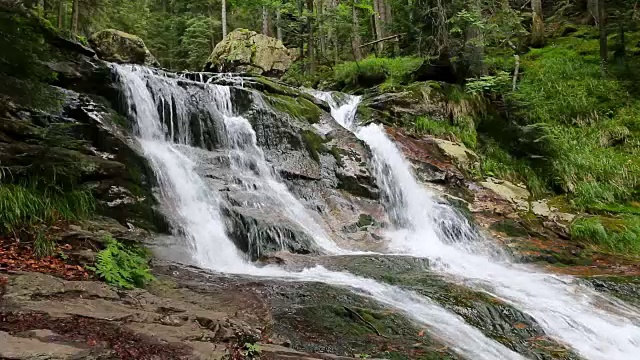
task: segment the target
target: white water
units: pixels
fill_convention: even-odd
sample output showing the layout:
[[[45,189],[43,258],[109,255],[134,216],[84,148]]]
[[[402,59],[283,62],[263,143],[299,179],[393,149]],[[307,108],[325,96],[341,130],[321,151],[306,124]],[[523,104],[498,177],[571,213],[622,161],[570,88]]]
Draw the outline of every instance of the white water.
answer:
[[[359,97],[349,97],[344,105],[338,105],[328,93],[312,93],[331,104],[333,117],[345,127],[351,130],[372,148],[378,184],[386,195],[387,208],[396,226],[395,230],[389,233],[391,251],[421,257],[435,259],[436,269],[462,278],[489,293],[508,302],[535,318],[547,333],[568,344],[587,359],[610,360],[640,360],[640,315],[638,311],[606,297],[580,284],[573,277],[548,274],[536,269],[512,263],[505,257],[499,258],[493,248],[460,216],[449,207],[437,204],[430,193],[416,181],[408,162],[380,125],[371,125],[358,129],[354,123],[354,115],[359,101]]]
[[[113,65],[118,74],[131,114],[138,124],[138,139],[157,176],[161,192],[160,202],[173,210],[169,213],[177,234],[182,234],[192,247],[194,258],[202,267],[222,272],[264,277],[276,277],[284,280],[321,282],[336,286],[342,286],[362,295],[370,297],[385,305],[398,309],[408,316],[429,327],[433,333],[455,350],[471,359],[522,359],[522,357],[486,336],[474,327],[468,325],[458,316],[442,308],[430,300],[411,292],[347,273],[328,271],[320,266],[295,273],[272,267],[258,268],[245,261],[226,234],[220,211],[220,200],[215,193],[208,189],[196,171],[197,164],[191,159],[188,133],[177,131],[173,121],[167,126],[162,124],[167,118],[163,108],[158,112],[158,107],[166,102],[173,103],[182,91],[172,79],[163,79],[159,84],[156,77],[143,68],[133,68]],[[211,85],[210,91],[215,95],[214,106],[218,116],[222,116],[229,135],[228,140],[231,147],[230,156],[241,177],[253,177],[265,181],[277,200],[290,201],[289,197],[295,199],[275,177],[267,167],[260,149],[255,144],[255,134],[247,120],[232,116],[232,105],[227,95],[229,90]],[[153,82],[154,94],[146,86]],[[172,104],[176,109],[185,104]],[[324,245],[340,250],[336,245]],[[174,121],[173,109],[169,118]],[[297,217],[305,216],[296,212]],[[332,241],[328,238],[319,241]],[[178,128],[184,126],[178,122]]]

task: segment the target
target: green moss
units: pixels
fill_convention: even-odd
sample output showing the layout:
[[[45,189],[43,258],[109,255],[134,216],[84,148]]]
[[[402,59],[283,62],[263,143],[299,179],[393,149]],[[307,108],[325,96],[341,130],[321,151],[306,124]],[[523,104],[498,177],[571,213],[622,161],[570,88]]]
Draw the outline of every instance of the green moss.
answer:
[[[524,237],[528,236],[527,230],[520,224],[516,221],[507,219],[493,223],[490,227],[490,229],[504,233],[508,236],[515,237]]]
[[[275,109],[279,111],[290,115],[296,118],[307,122],[311,124],[314,124],[318,122],[322,113],[321,109],[316,105],[307,99],[301,96],[292,97],[285,95],[272,94],[267,97],[267,99],[270,105]]]
[[[304,143],[305,147],[313,159],[318,162],[320,161],[320,153],[323,153],[327,151],[325,144],[325,140],[321,136],[310,130],[304,130],[302,133],[302,139]]]
[[[342,156],[341,151],[338,147],[334,146],[328,151],[331,153],[331,154],[335,159],[338,166],[343,166]]]
[[[384,58],[380,58],[371,56],[358,62],[347,62],[337,65],[334,69],[334,79],[340,86],[353,89],[362,88],[366,88],[384,83],[384,86],[387,90],[399,85],[406,84],[413,80],[414,73],[423,65],[426,60],[422,58],[412,57]]]

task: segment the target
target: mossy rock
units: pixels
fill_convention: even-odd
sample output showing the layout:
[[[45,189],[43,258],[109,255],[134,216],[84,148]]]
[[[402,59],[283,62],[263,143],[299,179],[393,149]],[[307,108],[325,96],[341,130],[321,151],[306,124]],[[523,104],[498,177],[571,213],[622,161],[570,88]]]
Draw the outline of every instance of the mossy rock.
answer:
[[[281,41],[246,29],[236,29],[227,35],[222,41],[217,44],[204,67],[204,71],[225,72],[238,72],[269,76],[281,76],[290,67],[293,60],[291,52],[285,47]]]
[[[310,283],[288,286],[283,297],[276,299],[273,330],[281,336],[286,336],[291,342],[293,348],[307,352],[317,352],[358,357],[365,354],[373,358],[400,359],[459,359],[452,349],[442,344],[422,328],[418,327],[401,313],[380,307],[375,300],[356,295],[348,290],[327,285]]]
[[[288,114],[297,119],[303,120],[311,124],[319,122],[322,111],[318,106],[307,99],[305,97],[299,96],[292,97],[284,95],[273,94],[266,97],[267,100],[273,108],[281,112]]]
[[[101,59],[112,62],[121,63],[137,64],[158,67],[159,63],[149,51],[141,38],[137,36],[113,29],[107,29],[93,34],[89,40],[89,42]]]

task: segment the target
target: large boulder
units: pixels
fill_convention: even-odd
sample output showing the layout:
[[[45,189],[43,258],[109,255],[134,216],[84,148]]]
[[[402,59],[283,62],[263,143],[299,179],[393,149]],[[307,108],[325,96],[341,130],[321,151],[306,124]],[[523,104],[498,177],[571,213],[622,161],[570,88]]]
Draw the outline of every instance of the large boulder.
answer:
[[[217,44],[204,67],[204,71],[223,72],[238,72],[277,77],[283,74],[290,66],[293,61],[292,52],[287,49],[280,40],[270,37],[245,29],[236,29],[227,35],[225,39]]]
[[[155,57],[150,53],[142,39],[137,36],[113,29],[106,29],[93,34],[89,40],[90,44],[95,51],[99,58],[110,62],[136,64],[158,67],[159,64]]]

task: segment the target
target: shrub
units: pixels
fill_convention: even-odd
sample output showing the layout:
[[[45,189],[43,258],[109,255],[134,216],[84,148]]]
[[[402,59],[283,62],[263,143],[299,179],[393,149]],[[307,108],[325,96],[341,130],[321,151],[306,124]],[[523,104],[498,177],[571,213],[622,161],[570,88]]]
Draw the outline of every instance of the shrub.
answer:
[[[110,236],[105,236],[103,239],[106,245],[105,249],[98,253],[95,268],[92,268],[99,277],[109,284],[118,287],[129,289],[136,287],[143,287],[154,279],[149,268],[146,251],[136,246],[122,244]]]

